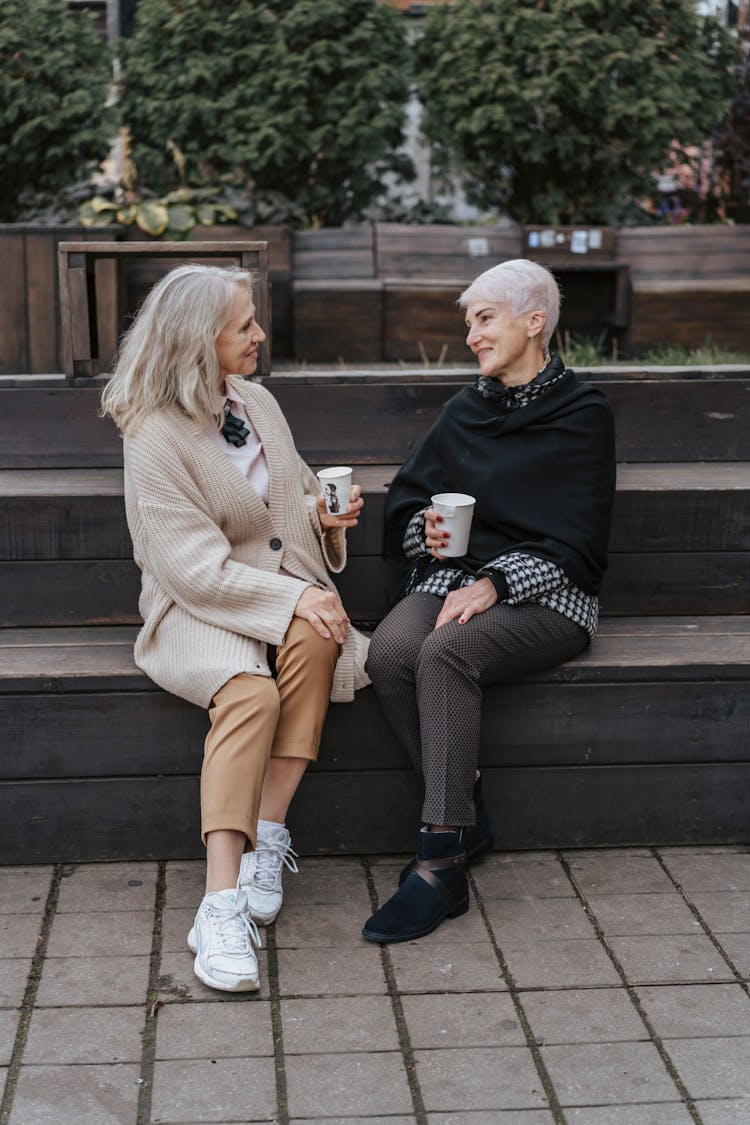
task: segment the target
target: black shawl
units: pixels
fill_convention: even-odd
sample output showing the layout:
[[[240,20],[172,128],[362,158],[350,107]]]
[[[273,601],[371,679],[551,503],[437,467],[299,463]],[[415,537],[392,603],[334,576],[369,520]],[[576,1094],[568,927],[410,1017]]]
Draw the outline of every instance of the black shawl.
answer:
[[[419,562],[420,573],[446,565],[474,573],[497,556],[514,549],[556,563],[576,586],[588,594],[598,593],[604,572],[616,473],[612,411],[604,395],[591,385],[579,382],[572,370],[566,370],[562,378],[525,405],[511,410],[500,398],[484,397],[474,385],[463,388],[444,405],[444,410],[393,480],[386,501],[385,518],[388,553],[398,554],[407,523],[416,512],[429,505],[431,495],[447,491],[466,492],[477,498],[467,555],[463,559],[436,560],[429,556]]]

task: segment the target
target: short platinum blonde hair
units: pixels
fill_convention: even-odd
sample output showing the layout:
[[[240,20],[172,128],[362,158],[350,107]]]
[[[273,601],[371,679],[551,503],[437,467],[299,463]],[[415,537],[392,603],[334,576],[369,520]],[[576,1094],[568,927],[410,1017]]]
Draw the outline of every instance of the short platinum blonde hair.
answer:
[[[514,318],[537,309],[545,314],[546,322],[540,337],[540,344],[546,349],[558,323],[561,298],[559,287],[550,271],[543,266],[527,259],[512,259],[486,270],[459,296],[458,305],[465,309],[468,304],[483,300],[509,305]]]
[[[229,321],[238,288],[245,291],[253,299],[251,274],[240,268],[190,264],[171,270],[150,290],[131,326],[121,339],[113,375],[102,393],[101,410],[103,415],[110,415],[123,433],[133,432],[149,413],[175,406],[203,426],[212,423],[221,407],[221,372],[215,346],[217,337]]]

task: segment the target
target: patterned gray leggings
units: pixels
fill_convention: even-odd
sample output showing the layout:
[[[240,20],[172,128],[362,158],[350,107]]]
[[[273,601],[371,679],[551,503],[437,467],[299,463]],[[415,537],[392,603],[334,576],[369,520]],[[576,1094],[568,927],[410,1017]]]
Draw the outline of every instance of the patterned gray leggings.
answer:
[[[532,602],[514,606],[498,603],[461,625],[455,620],[435,630],[433,626],[445,599],[439,596],[418,591],[405,597],[380,624],[372,637],[367,666],[382,708],[393,729],[425,780],[425,797],[422,813],[423,822],[440,825],[470,826],[475,820],[472,792],[478,760],[482,695],[482,687],[546,669],[575,657],[590,641],[584,629],[554,610]]]

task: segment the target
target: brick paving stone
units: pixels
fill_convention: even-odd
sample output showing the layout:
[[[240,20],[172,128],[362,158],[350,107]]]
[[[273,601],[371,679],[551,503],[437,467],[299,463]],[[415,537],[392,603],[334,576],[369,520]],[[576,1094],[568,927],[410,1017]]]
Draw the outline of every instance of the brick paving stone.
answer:
[[[197,978],[193,970],[195,956],[189,949],[179,952],[174,952],[163,955],[161,959],[159,981],[159,999],[166,1003],[176,1000],[246,1002],[258,999],[268,999],[270,994],[265,950],[258,951],[260,989],[254,992],[244,993],[230,993],[210,988]]]
[[[725,1037],[694,1039],[667,1039],[664,1044],[689,1093],[693,1098],[728,1097],[750,1098],[750,1036],[729,1038]]]
[[[661,856],[669,871],[690,896],[699,891],[750,891],[750,852],[742,853],[726,853],[719,855],[704,855],[691,852],[675,853],[668,849],[660,849]]]
[[[351,903],[353,909],[368,912],[370,907],[369,891],[364,870],[359,861],[341,862],[302,857],[299,861],[300,870],[297,876],[284,872],[284,906],[339,904],[343,902]]]
[[[499,944],[518,945],[528,940],[541,941],[571,940],[593,938],[595,934],[592,926],[578,900],[558,898],[546,900],[497,900],[486,903],[486,910]]]
[[[333,905],[310,905],[290,906],[285,904],[276,922],[275,931],[278,948],[295,948],[299,949],[320,948],[361,947],[362,940],[361,929],[367,916],[360,913],[348,903]]]
[[[31,966],[31,959],[0,959],[0,1007],[15,1007],[21,1004],[24,995]]]
[[[697,892],[746,891],[750,890],[750,853],[739,854],[735,853],[712,855],[696,854],[692,851],[675,854],[667,849],[661,853],[669,871],[678,881],[690,897]]]
[[[401,999],[412,1046],[416,1048],[430,1048],[525,1045],[525,1038],[512,999],[507,993],[491,992],[487,993],[406,995]]]
[[[697,1100],[695,1104],[704,1125],[750,1125],[750,1101],[737,1099],[718,1099],[716,1100]]]
[[[548,988],[552,989],[610,985],[620,985],[621,981],[607,954],[597,940],[525,941],[525,943],[502,945],[502,951],[507,961],[509,970],[518,988]]]
[[[518,1110],[493,1110],[488,1118],[487,1111],[473,1111],[450,1113],[429,1113],[428,1118],[428,1125],[554,1125],[554,1117],[551,1111],[540,1109]]]
[[[107,957],[73,958],[47,958],[44,964],[36,1000],[37,1007],[44,1007],[66,1005],[80,1007],[125,1005],[145,1003],[149,970],[149,958],[145,956],[133,957],[112,956]]]
[[[47,866],[21,868],[0,867],[0,914],[40,914],[44,911],[52,877],[52,866]]]
[[[710,930],[717,934],[728,933],[739,933],[750,934],[750,895],[727,892],[711,893],[701,892],[690,897]]]
[[[145,1016],[144,1007],[37,1009],[33,1012],[23,1059],[23,1064],[140,1063],[142,1051],[142,1034]]]
[[[465,946],[447,943],[425,945],[420,942],[393,944],[389,948],[398,989],[402,992],[427,992],[504,991],[508,988],[504,981],[493,949],[490,943]]]
[[[385,1116],[379,1115],[378,1116],[338,1117],[312,1118],[306,1117],[302,1118],[296,1117],[290,1119],[291,1125],[361,1125],[368,1125],[369,1122],[373,1125],[414,1125],[416,1118],[412,1115]]]
[[[357,1115],[364,1109],[372,1116],[391,1114],[409,1114],[413,1108],[402,1057],[398,1052],[377,1053],[346,1053],[319,1055],[312,1054],[288,1056],[285,1063],[289,1112],[292,1117],[338,1116]]]
[[[104,863],[82,865],[74,868],[72,873],[61,880],[57,913],[113,911],[153,910],[157,867],[156,863]]]
[[[206,866],[203,860],[195,861],[172,861],[167,864],[166,871],[166,891],[165,904],[166,908],[191,908],[195,913],[204,895]]]
[[[608,1043],[648,1039],[648,1033],[625,989],[594,988],[565,991],[524,992],[520,998],[536,1040],[545,1044]]]
[[[51,957],[82,957],[115,955],[120,956],[150,955],[152,941],[153,917],[149,911],[135,910],[91,913],[76,912],[56,915],[51,928],[47,950],[47,955]]]
[[[355,1051],[398,1051],[399,1043],[392,1006],[389,998],[376,996],[282,1000],[281,1013],[285,1055],[313,1053],[324,1051],[345,1053]]]
[[[419,1050],[414,1053],[418,1078],[426,1109],[431,1113],[435,1111],[480,1110],[489,1111],[505,1108],[546,1108],[547,1102],[540,1079],[535,1069],[531,1053],[527,1047],[493,1047],[489,1048]]]
[[[316,949],[303,951],[287,949],[278,950],[278,963],[281,994],[289,996],[321,996],[340,995],[356,996],[385,993],[387,989],[379,948],[375,946],[365,946],[364,941],[361,948],[330,950]]]
[[[684,1104],[679,1102],[631,1106],[566,1107],[565,1114],[567,1125],[692,1125],[694,1120]]]
[[[479,893],[483,899],[572,898],[575,893],[557,857],[543,853],[523,854],[491,855],[471,869]]]
[[[36,913],[21,913],[17,914],[0,914],[0,949],[4,958],[28,958],[35,952],[36,942],[40,932],[41,918]]]
[[[594,894],[641,893],[674,892],[674,886],[654,857],[645,852],[626,854],[618,852],[585,853],[569,852],[566,856],[577,885],[584,895]]]
[[[98,1065],[68,1066],[64,1065],[24,1066],[21,1070],[10,1117],[10,1125],[121,1125],[135,1121],[139,1087],[136,1081],[139,1076],[139,1068],[130,1064]]]
[[[660,987],[638,987],[637,992],[643,1006],[657,1034],[662,1038],[681,1037],[706,1037],[750,1035],[750,999],[739,984],[710,984],[706,985],[684,985]]]
[[[625,1043],[543,1046],[541,1052],[560,1102],[564,1106],[592,1106],[677,1101],[679,1094],[656,1049],[651,1043]]]
[[[5,1067],[10,1061],[17,1031],[21,1011],[12,1009],[0,1011],[0,1066]]]
[[[589,905],[603,931],[608,935],[648,935],[690,933],[700,932],[700,925],[680,895],[676,892],[672,894],[664,893],[593,895],[588,897]]]
[[[742,977],[750,981],[750,934],[722,934],[715,935],[719,944]]]
[[[152,1119],[153,1123],[170,1122],[218,1122],[275,1120],[276,1105],[275,1072],[273,1058],[230,1058],[157,1061],[154,1066],[152,1102]]]
[[[195,919],[196,910],[190,906],[185,908],[164,909],[162,916],[162,954],[176,952],[183,952],[186,948],[186,939]]]
[[[270,1003],[259,1000],[253,1003],[236,1003],[222,1006],[203,1002],[176,1004],[168,1004],[159,1010],[157,1026],[156,1059],[223,1058],[254,1056],[272,1056],[274,1052]]]
[[[734,979],[730,969],[706,935],[702,934],[636,937],[611,937],[608,942],[622,965],[630,983],[650,984],[709,981],[730,981]]]

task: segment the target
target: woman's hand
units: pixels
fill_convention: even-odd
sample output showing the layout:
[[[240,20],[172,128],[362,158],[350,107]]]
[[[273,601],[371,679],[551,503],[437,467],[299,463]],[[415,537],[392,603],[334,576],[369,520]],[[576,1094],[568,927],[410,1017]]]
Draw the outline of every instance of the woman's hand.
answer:
[[[332,636],[339,644],[343,644],[346,639],[349,620],[345,610],[338,596],[334,592],[311,585],[304,590],[295,607],[294,616],[307,620],[321,636],[327,639]]]
[[[497,591],[489,578],[484,577],[472,584],[451,592],[447,595],[442,609],[436,620],[435,629],[457,618],[459,623],[463,624],[476,614],[481,613],[496,603],[498,599]]]
[[[439,525],[444,522],[444,517],[431,508],[427,508],[424,513],[425,529],[425,541],[430,554],[437,558],[444,558],[438,551],[447,546],[451,535],[447,530],[441,529]]]
[[[323,493],[318,497],[316,502],[320,523],[324,530],[330,530],[338,528],[347,528],[357,526],[359,514],[365,502],[361,497],[361,487],[355,484],[351,487],[349,503],[345,512],[338,515],[333,515],[327,512]]]

